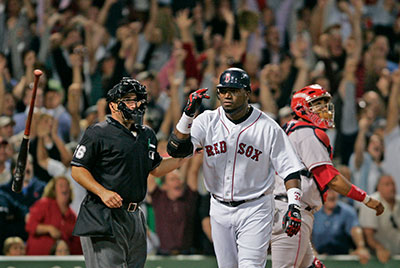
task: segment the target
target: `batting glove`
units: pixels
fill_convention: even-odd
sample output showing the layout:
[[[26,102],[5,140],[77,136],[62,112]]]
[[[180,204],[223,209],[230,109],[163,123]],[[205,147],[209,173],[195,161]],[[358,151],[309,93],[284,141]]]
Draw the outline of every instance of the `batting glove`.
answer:
[[[314,268],[326,268],[326,267],[319,259],[315,257],[313,261],[311,266],[309,267]]]
[[[300,229],[301,225],[301,219],[300,208],[299,206],[294,204],[290,204],[288,208],[288,210],[283,218],[282,225],[282,226],[284,230],[287,234],[290,237],[297,234]]]
[[[203,88],[205,89],[199,89],[196,91],[190,94],[185,108],[184,111],[184,112],[187,116],[192,117],[194,116],[196,111],[200,106],[203,98],[209,99],[211,97],[210,96],[206,94],[207,88]]]

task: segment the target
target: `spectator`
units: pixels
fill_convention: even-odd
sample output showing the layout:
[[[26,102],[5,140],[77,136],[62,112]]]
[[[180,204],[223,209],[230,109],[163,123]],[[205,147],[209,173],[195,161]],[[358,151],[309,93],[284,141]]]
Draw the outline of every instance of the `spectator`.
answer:
[[[188,180],[198,180],[198,193],[199,193],[197,205],[197,215],[198,221],[196,225],[196,233],[195,240],[200,253],[206,255],[215,255],[211,231],[210,206],[210,199],[211,197],[209,193],[206,189],[204,183],[204,179],[202,166],[203,162],[203,150],[197,153],[192,157],[187,168],[187,174]]]
[[[366,190],[368,194],[374,193],[377,180],[382,173],[382,165],[384,154],[384,149],[383,138],[376,134],[366,138],[366,133],[372,121],[367,115],[363,115],[359,122],[359,132],[355,144],[354,152],[350,159],[349,165],[353,176],[353,180],[356,185]]]
[[[27,242],[27,255],[48,255],[55,240],[61,238],[67,242],[71,250],[71,254],[82,254],[79,238],[71,235],[76,221],[76,215],[69,206],[73,199],[71,186],[69,180],[65,177],[61,177],[56,177],[49,181],[45,188],[42,198],[33,205],[30,209],[30,213],[26,225],[26,229],[29,235]]]
[[[139,73],[136,77],[137,80],[142,82],[146,87],[148,91],[147,110],[145,115],[145,119],[149,126],[155,130],[156,134],[159,130],[164,117],[165,111],[162,105],[165,104],[167,97],[165,92],[161,92],[161,90],[158,79],[155,72],[146,72],[148,71]]]
[[[28,213],[28,208],[22,205],[18,202],[13,199],[10,195],[1,190],[0,191],[0,231],[1,229],[0,236],[0,252],[4,252],[2,251],[3,243],[7,237],[14,236],[22,237],[27,234],[25,232],[21,233],[19,231],[15,226],[15,223],[19,223],[19,225],[24,225],[25,223],[26,214]]]
[[[371,133],[372,126],[383,110],[383,102],[381,105],[381,97],[375,92],[370,91],[370,92],[365,93],[363,97],[365,101],[369,103],[360,113],[360,118],[358,121],[358,133],[354,145],[354,153],[350,156],[349,165],[353,176],[353,180],[355,184],[364,189],[370,194],[374,192],[377,180],[384,171],[384,143],[382,135],[378,133]]]
[[[314,214],[314,225],[312,235],[312,242],[316,251],[320,254],[336,255],[339,254],[348,254],[350,253],[359,257],[360,263],[365,264],[369,261],[370,256],[365,244],[361,228],[359,224],[356,210],[352,207],[338,200],[340,194],[332,190],[328,190],[326,199],[323,208]],[[353,252],[354,246],[355,244],[355,249]]]
[[[64,98],[65,92],[61,85],[60,81],[51,78],[48,82],[47,90],[44,95],[44,107],[46,108],[46,112],[50,114],[55,119],[58,121],[58,136],[66,143],[70,141],[69,137],[71,125],[71,115],[67,112],[66,108],[62,105]]]
[[[50,251],[50,254],[48,255],[65,256],[70,255],[70,252],[69,247],[65,240],[61,239],[57,239],[59,240],[56,240]]]
[[[279,64],[281,61],[283,57],[284,51],[280,46],[280,37],[278,29],[276,26],[272,25],[272,26],[267,28],[265,32],[265,37],[266,47],[263,51],[262,64],[260,65],[264,66],[266,64]]]
[[[4,241],[3,252],[5,256],[24,256],[26,252],[25,249],[25,244],[23,240],[19,237],[15,236],[16,237],[9,237]]]
[[[11,179],[11,172],[10,168],[9,155],[7,151],[9,144],[7,140],[0,136],[0,185],[3,185],[8,183]]]
[[[365,236],[368,247],[374,252],[381,263],[385,263],[389,261],[392,255],[400,254],[400,197],[396,193],[396,186],[392,176],[384,174],[378,179],[377,192],[370,196],[381,201],[385,209],[384,213],[379,217],[377,217],[362,205],[359,212],[359,220]]]
[[[3,99],[0,98],[0,103],[2,104],[0,108],[0,114],[3,115],[11,117],[13,117],[14,113],[16,112],[15,107],[16,109],[16,101],[12,93],[7,91],[3,93]],[[0,90],[1,92],[1,88]]]
[[[13,134],[13,126],[15,125],[15,121],[10,117],[6,116],[1,116],[0,119],[0,136],[8,140]]]
[[[5,185],[0,186],[0,190],[2,190],[10,195],[15,200],[28,207],[28,208],[32,206],[37,200],[39,200],[42,195],[44,188],[46,184],[35,176],[34,175],[33,164],[33,160],[32,155],[28,154],[26,167],[24,175],[23,186],[21,193],[16,193],[11,190],[12,181]],[[16,165],[17,159],[17,155],[15,155],[12,160],[11,166],[11,170],[14,170]]]
[[[29,84],[31,85],[25,87],[23,94],[22,101],[25,107],[25,110],[21,112],[14,114],[13,118],[16,124],[15,123],[14,130],[14,134],[17,134],[24,131],[26,125],[25,125],[28,114],[30,104],[32,95],[32,84]],[[37,111],[38,112],[44,111],[43,106],[43,88],[39,87],[38,86],[36,93],[34,115]],[[33,117],[33,122],[30,126],[34,126],[35,122],[35,114]]]
[[[12,94],[10,93],[12,89],[11,80],[11,76],[9,71],[8,66],[7,58],[5,54],[1,52],[1,48],[0,51],[0,104],[2,104],[0,108],[0,115],[6,115],[10,116],[14,112],[15,104],[13,100]]]
[[[57,132],[58,128],[58,121],[53,118],[52,116],[47,113],[43,113],[38,116],[37,122],[37,126],[36,137],[31,140],[29,150],[33,157],[34,171],[36,176],[43,181],[48,182],[51,178],[50,174],[46,170],[42,168],[38,162],[37,153],[38,145],[41,141],[44,144],[49,157],[62,162],[65,166],[69,165],[72,158],[72,152],[66,148],[65,144]]]
[[[12,198],[13,203],[9,204],[8,209],[8,214],[5,221],[3,222],[3,226],[2,230],[7,230],[9,233],[9,235],[15,235],[21,238],[26,241],[28,235],[25,229],[25,221],[24,217],[27,212],[32,205],[42,196],[43,191],[46,184],[34,176],[33,166],[32,161],[32,156],[28,155],[26,167],[24,175],[23,185],[21,193],[16,193],[12,191],[12,179],[6,184],[0,186],[0,191]],[[15,169],[17,158],[16,154],[12,161],[11,166],[11,170]]]
[[[392,73],[392,84],[388,102],[388,107],[387,111],[386,124],[384,131],[385,156],[385,162],[384,166],[386,171],[394,178],[397,189],[396,190],[397,193],[400,193],[400,173],[399,156],[398,152],[400,151],[400,131],[399,118],[400,110],[399,106],[400,86],[400,69]]]
[[[292,111],[290,107],[291,106],[285,106],[281,108],[280,108],[278,112],[278,117],[279,123],[282,127],[283,126],[287,123],[293,118]]]
[[[155,212],[156,226],[156,232],[160,240],[159,254],[165,255],[188,254],[193,253],[194,221],[194,216],[196,211],[195,207],[198,195],[197,192],[197,180],[192,180],[185,182],[180,171],[173,171],[165,175],[161,188],[155,182],[153,177],[149,177],[148,191],[151,195],[152,203]]]

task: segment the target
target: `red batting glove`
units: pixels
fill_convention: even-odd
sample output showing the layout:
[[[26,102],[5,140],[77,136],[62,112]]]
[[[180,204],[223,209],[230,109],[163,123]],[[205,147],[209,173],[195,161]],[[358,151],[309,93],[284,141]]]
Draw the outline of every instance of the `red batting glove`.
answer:
[[[187,116],[192,117],[195,115],[196,111],[200,106],[203,98],[209,99],[211,97],[210,96],[206,94],[207,88],[203,88],[205,89],[199,89],[194,92],[190,94],[185,108],[184,107],[184,112]]]
[[[299,206],[294,204],[290,204],[288,208],[288,210],[283,218],[282,225],[283,228],[287,234],[290,237],[297,234],[300,229],[301,225],[301,217],[300,208]]]

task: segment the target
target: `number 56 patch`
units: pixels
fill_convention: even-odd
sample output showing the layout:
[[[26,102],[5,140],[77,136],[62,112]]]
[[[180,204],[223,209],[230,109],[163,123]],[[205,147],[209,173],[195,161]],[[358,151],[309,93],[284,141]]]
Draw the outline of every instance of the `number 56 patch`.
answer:
[[[74,153],[74,156],[78,159],[82,159],[84,156],[86,152],[86,147],[83,145],[78,145]]]

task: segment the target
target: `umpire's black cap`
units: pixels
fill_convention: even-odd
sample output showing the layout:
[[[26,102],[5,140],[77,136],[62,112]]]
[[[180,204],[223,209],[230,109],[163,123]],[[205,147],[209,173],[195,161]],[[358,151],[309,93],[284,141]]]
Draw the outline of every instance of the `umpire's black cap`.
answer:
[[[146,87],[138,81],[129,77],[123,77],[121,81],[108,91],[106,99],[108,103],[113,102],[117,102],[118,100],[122,98],[129,93],[135,93],[137,96],[137,100],[141,100],[143,99],[147,101],[147,96]]]

